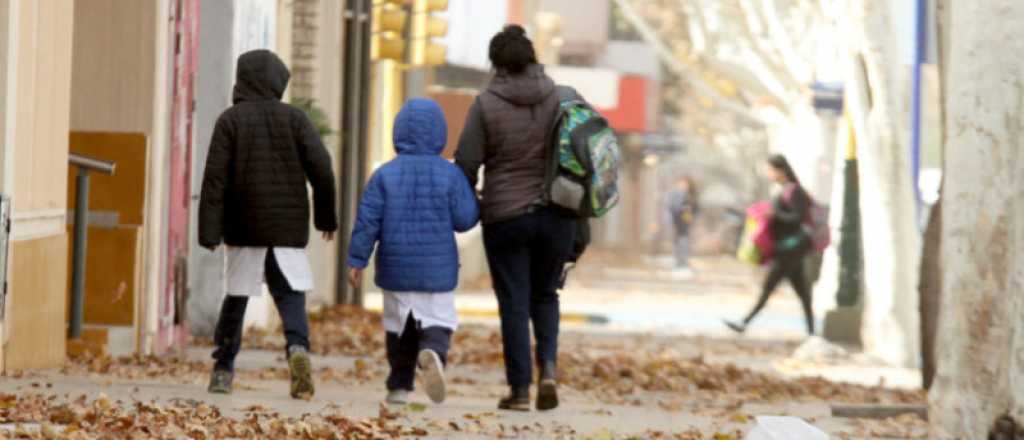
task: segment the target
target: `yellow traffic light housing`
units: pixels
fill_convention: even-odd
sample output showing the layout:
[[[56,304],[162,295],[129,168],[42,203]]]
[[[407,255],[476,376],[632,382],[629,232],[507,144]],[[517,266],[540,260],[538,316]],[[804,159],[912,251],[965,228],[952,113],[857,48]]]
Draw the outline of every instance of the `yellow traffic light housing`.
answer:
[[[372,32],[370,53],[371,59],[375,61],[384,59],[397,60],[402,60],[405,54],[406,44],[402,37],[408,20],[408,15],[402,7],[404,0],[384,0],[374,2],[372,16]]]
[[[433,39],[446,36],[448,28],[448,22],[444,18],[432,16],[432,14],[446,10],[448,6],[448,0],[412,0],[412,14],[410,38],[410,53],[409,60],[411,65],[415,66],[438,65],[444,64],[446,60],[446,46],[434,43]]]

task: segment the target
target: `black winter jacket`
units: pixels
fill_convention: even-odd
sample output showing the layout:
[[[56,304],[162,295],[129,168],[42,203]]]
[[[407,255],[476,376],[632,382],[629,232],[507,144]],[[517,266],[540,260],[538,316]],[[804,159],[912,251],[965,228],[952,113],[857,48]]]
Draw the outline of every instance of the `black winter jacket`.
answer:
[[[318,131],[303,111],[280,101],[291,75],[283,62],[271,51],[257,50],[243,54],[238,60],[236,84],[233,93],[233,105],[219,117],[213,133],[202,186],[199,214],[199,241],[202,246],[212,248],[224,243],[233,246],[288,247],[306,247],[309,239],[309,202],[307,179],[313,186],[314,224],[319,231],[334,231],[338,228],[335,207],[335,183],[330,157],[322,143]]]
[[[773,213],[769,226],[771,232],[776,241],[776,251],[780,257],[801,256],[810,250],[810,237],[803,229],[811,208],[811,198],[804,188],[795,184],[789,184],[773,201]]]

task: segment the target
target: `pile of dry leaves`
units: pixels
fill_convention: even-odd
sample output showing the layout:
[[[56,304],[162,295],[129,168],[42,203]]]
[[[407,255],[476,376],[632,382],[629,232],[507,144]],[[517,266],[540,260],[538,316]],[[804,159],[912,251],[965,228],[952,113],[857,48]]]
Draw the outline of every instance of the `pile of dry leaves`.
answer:
[[[701,358],[683,359],[651,353],[625,352],[595,356],[589,355],[584,351],[565,351],[560,356],[560,382],[578,390],[595,392],[608,399],[613,399],[636,395],[640,392],[669,392],[685,396],[729,396],[748,401],[776,402],[783,401],[797,402],[822,401],[853,403],[919,403],[924,401],[924,394],[920,392],[885,389],[832,382],[821,378],[783,379],[730,365],[708,364]]]
[[[372,356],[383,357],[384,349],[384,333],[380,314],[351,306],[340,305],[323,308],[309,315],[311,351],[315,354],[324,355]],[[243,337],[243,349],[282,350],[284,345],[283,333],[280,327],[272,330],[254,328],[246,330]],[[212,341],[208,338],[197,338],[192,344],[212,347]]]
[[[265,439],[292,438],[317,439],[390,439],[411,436],[423,436],[429,433],[421,428],[407,428],[397,423],[398,415],[382,408],[378,417],[356,421],[339,414],[315,416],[310,414],[299,418],[287,418],[255,407],[241,420],[224,417],[217,408],[200,402],[178,401],[168,404],[114,402],[103,396],[90,401],[83,397],[70,401],[34,394],[10,395],[0,393],[0,423],[16,425],[15,431],[6,433],[18,438],[49,439],[159,438],[221,439],[226,438]]]
[[[591,393],[605,402],[642,404],[635,398],[642,392],[669,392],[676,395],[704,397],[728,395],[740,400],[772,402],[785,401],[826,401],[850,403],[920,403],[924,401],[924,393],[838,383],[819,378],[785,379],[733,366],[707,363],[701,357],[684,357],[658,346],[604,344],[580,338],[563,341],[559,363],[561,383],[575,389]],[[368,366],[384,366],[383,348],[384,338],[379,314],[348,306],[327,307],[310,316],[312,352],[324,355],[340,354],[367,357],[362,366],[350,372],[321,371],[321,376],[328,380],[372,379],[381,377],[382,371],[366,372]],[[470,325],[461,327],[455,334],[449,359],[453,365],[475,365],[501,367],[503,358],[500,332],[494,328]],[[283,337],[278,329],[273,331],[251,330],[247,332],[244,345],[249,348],[280,349]],[[286,377],[286,371],[281,368],[257,373],[266,379]],[[173,362],[144,374],[157,374],[166,369],[190,368]],[[142,364],[151,365],[156,361],[147,359]]]
[[[832,382],[821,378],[785,379],[729,365],[706,363],[702,357],[685,358],[669,350],[660,350],[656,347],[602,345],[575,339],[562,344],[559,356],[559,383],[578,390],[592,393],[602,400],[611,403],[642,403],[634,398],[641,392],[670,392],[677,396],[718,397],[726,395],[740,400],[769,402],[788,401],[826,401],[858,404],[877,403],[923,403],[925,398],[924,392],[887,389]],[[503,358],[500,334],[497,330],[478,327],[468,327],[456,333],[450,358],[454,364],[472,364],[500,366]]]

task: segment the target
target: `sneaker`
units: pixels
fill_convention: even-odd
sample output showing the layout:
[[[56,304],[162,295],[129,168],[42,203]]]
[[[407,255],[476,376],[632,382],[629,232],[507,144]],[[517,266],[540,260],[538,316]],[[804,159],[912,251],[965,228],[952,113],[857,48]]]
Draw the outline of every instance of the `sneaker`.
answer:
[[[438,355],[435,351],[428,349],[420,351],[418,358],[418,365],[423,374],[425,390],[430,399],[435,403],[442,403],[446,397],[446,384],[444,374],[443,365]]]
[[[311,400],[315,392],[313,383],[311,363],[308,352],[304,347],[298,346],[289,347],[289,356],[288,361],[291,379],[290,394],[292,398],[306,400]]]
[[[409,403],[409,391],[400,389],[398,390],[389,390],[386,398],[385,402],[390,405],[403,406]]]
[[[538,394],[536,404],[537,409],[541,411],[553,410],[558,407],[559,403],[557,388],[555,363],[551,362],[546,362],[541,368],[541,372],[538,387]]]
[[[498,408],[502,410],[522,411],[526,412],[530,411],[530,398],[529,387],[511,387],[509,395],[499,400]]]
[[[695,278],[695,273],[692,269],[688,267],[678,268],[674,270],[671,275],[671,279],[675,281],[686,281],[691,280]]]
[[[210,382],[208,388],[208,393],[219,394],[228,394],[232,393],[233,374],[231,371],[215,369],[211,375]]]
[[[744,334],[748,326],[744,323],[739,323],[727,320],[724,321],[724,323],[728,328],[735,332],[739,334]]]

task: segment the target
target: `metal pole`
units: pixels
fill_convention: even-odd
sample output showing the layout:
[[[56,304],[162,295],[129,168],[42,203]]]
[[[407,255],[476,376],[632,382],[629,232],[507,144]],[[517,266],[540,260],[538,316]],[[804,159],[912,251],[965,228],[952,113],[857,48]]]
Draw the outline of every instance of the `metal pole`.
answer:
[[[373,0],[363,0],[360,5],[364,20],[359,30],[360,35],[358,49],[361,53],[360,58],[360,82],[355,85],[359,91],[358,112],[361,117],[360,126],[365,128],[359,130],[356,144],[359,152],[355,178],[356,183],[354,190],[356,204],[363,191],[368,177],[369,167],[368,150],[368,130],[364,127],[368,126],[370,102],[370,88],[366,85],[371,73],[371,61],[370,46],[372,35]],[[351,296],[351,304],[363,307],[364,303],[363,289],[360,287],[355,289]],[[354,225],[355,219],[355,205],[354,203],[352,221]]]
[[[86,253],[88,220],[89,170],[79,165],[76,181],[76,200],[74,220],[73,265],[69,339],[78,339],[81,335],[83,319],[85,281],[86,271]]]
[[[347,282],[349,235],[355,220],[356,208],[363,184],[365,161],[365,126],[367,109],[364,104],[368,100],[367,89],[364,85],[367,76],[369,37],[370,2],[366,0],[347,0],[345,35],[345,69],[343,107],[343,143],[341,155],[342,186],[339,192],[340,198],[341,228],[339,240],[338,277],[335,300],[339,304],[361,304],[361,296],[358,289],[350,289]]]
[[[915,0],[915,23],[914,56],[912,71],[911,124],[911,154],[912,180],[919,229],[923,231],[925,225],[921,223],[922,215],[922,201],[920,187],[921,147],[922,139],[922,66],[926,59],[927,41],[927,31],[925,25],[927,17],[927,0]]]

